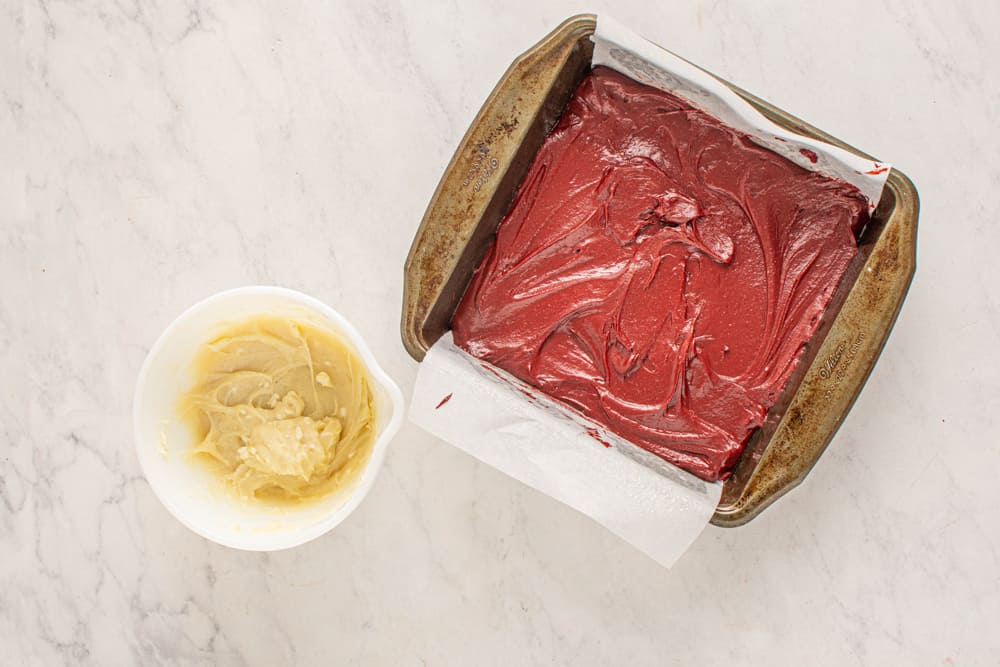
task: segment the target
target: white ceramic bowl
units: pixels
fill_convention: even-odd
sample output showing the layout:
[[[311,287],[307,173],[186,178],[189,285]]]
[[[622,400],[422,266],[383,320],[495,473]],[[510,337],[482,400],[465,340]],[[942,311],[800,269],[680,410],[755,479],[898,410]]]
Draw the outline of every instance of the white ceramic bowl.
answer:
[[[190,307],[171,323],[152,347],[140,371],[134,395],[133,412],[134,437],[140,464],[152,489],[163,504],[180,522],[209,540],[237,549],[272,551],[296,546],[326,533],[346,518],[367,495],[383,462],[387,446],[400,427],[405,407],[400,389],[380,367],[359,332],[336,311],[316,299],[293,290],[266,286],[251,286],[220,292]],[[194,443],[192,434],[176,413],[177,398],[192,385],[191,362],[200,346],[214,337],[223,326],[256,315],[287,316],[331,331],[350,343],[367,369],[372,382],[377,424],[376,439],[371,457],[360,478],[351,487],[299,507],[270,508],[262,503],[246,504],[224,489],[222,482],[205,467],[186,455]]]

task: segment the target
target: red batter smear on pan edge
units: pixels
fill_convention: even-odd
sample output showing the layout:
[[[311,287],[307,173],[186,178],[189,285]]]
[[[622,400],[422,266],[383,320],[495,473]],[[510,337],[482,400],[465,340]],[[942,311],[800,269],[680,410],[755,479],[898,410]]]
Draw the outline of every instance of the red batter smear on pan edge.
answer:
[[[855,234],[867,220],[867,200],[850,184],[802,169],[676,97],[637,83],[610,69],[598,67],[583,80],[558,123],[538,153],[451,323],[460,347],[526,381],[626,439],[706,480],[726,479],[745,443],[780,393],[856,249]]]

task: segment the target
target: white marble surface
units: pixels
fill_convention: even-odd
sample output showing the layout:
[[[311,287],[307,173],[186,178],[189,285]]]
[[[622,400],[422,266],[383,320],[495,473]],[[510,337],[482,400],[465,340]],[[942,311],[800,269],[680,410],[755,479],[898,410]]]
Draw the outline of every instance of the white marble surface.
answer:
[[[144,355],[162,328],[185,306],[217,290],[249,283],[274,283],[304,290],[342,309],[365,332],[384,365],[408,392],[417,369],[398,341],[402,261],[431,192],[469,120],[511,59],[580,6],[574,2],[437,3],[389,2],[268,3],[3,0],[0,15],[0,601],[0,662],[7,664],[696,664],[996,664],[1000,610],[1000,435],[1000,366],[995,349],[1000,321],[996,253],[1000,243],[1000,92],[996,71],[1000,12],[995,3],[882,0],[835,3],[621,2],[612,8],[617,17],[674,50],[905,170],[923,195],[918,274],[886,352],[840,434],[805,484],[743,529],[708,529],[671,572],[662,569],[596,525],[409,426],[396,439],[368,502],[335,532],[300,549],[268,555],[236,552],[208,543],[174,521],[150,493],[133,451],[129,413],[133,382]]]

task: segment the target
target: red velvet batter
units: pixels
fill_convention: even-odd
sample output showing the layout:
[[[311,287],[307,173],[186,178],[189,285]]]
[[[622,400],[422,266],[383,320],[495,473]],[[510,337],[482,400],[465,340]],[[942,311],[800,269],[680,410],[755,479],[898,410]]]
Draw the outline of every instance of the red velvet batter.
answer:
[[[452,321],[456,344],[562,401],[626,439],[709,481],[727,477],[751,432],[760,425],[787,380],[856,249],[855,234],[867,219],[867,201],[854,186],[800,168],[676,97],[637,83],[608,68],[596,68],[580,85],[559,122],[538,153]]]

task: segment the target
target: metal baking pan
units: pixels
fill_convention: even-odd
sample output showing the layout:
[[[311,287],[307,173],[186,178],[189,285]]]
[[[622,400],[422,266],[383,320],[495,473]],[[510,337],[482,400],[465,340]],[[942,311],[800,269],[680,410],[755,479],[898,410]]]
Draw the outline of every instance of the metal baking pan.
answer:
[[[590,66],[596,16],[580,15],[570,18],[512,63],[476,116],[445,171],[416,234],[405,267],[401,336],[408,353],[417,361],[449,328],[450,320],[534,156]],[[894,167],[890,172],[882,198],[859,242],[859,253],[841,281],[814,336],[808,342],[801,361],[763,425],[751,437],[730,478],[724,482],[723,493],[711,523],[732,527],[744,524],[805,478],[832,438],[860,392],[888,337],[915,271],[918,197],[912,182]],[[722,81],[774,122],[794,132],[830,143],[870,159],[862,152],[737,87]]]

